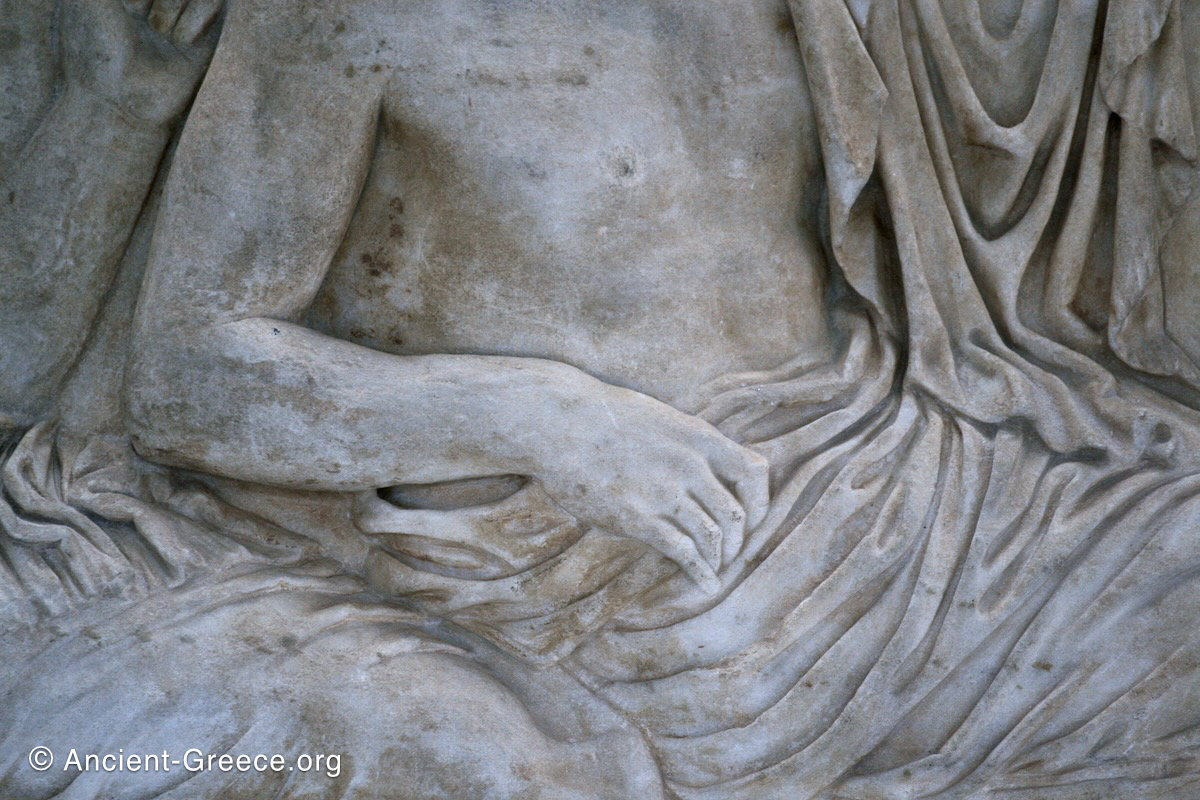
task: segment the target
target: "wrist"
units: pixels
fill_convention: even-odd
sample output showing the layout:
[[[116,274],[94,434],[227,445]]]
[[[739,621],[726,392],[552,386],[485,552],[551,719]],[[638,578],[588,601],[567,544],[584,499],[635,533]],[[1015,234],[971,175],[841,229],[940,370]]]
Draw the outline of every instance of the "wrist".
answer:
[[[606,395],[607,390],[615,388],[570,365],[550,360],[517,358],[505,359],[501,369],[490,372],[483,385],[475,387],[480,394],[491,397],[492,426],[489,434],[493,434],[497,454],[503,454],[516,471],[539,477],[557,470],[563,457],[578,452],[581,435],[594,430],[598,422],[610,420],[611,416],[603,411],[613,403]]]

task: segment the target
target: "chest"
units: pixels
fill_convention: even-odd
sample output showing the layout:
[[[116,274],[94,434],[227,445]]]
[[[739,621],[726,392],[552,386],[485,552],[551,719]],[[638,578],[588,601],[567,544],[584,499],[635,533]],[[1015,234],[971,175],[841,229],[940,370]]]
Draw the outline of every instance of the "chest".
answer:
[[[648,161],[677,164],[691,158],[712,174],[711,156],[744,172],[779,154],[793,151],[804,114],[803,74],[791,20],[783,0],[658,2],[642,0],[442,0],[407,4],[369,3],[356,7],[347,73],[380,73],[385,80],[384,117],[391,138],[422,142],[471,172],[487,173],[485,182],[495,185],[497,172],[513,166],[533,179],[575,170],[593,172],[598,158],[616,180],[631,178]]]

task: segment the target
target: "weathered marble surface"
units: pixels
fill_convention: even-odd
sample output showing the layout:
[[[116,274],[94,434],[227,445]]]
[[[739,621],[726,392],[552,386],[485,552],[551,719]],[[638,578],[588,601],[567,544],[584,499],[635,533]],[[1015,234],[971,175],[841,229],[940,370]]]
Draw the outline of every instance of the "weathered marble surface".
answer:
[[[692,798],[1193,798],[1200,795],[1200,7],[1196,0],[614,0],[0,0],[0,692],[0,797]],[[336,771],[71,771],[65,753],[174,753],[340,754]],[[42,772],[26,760],[35,745],[59,758]]]

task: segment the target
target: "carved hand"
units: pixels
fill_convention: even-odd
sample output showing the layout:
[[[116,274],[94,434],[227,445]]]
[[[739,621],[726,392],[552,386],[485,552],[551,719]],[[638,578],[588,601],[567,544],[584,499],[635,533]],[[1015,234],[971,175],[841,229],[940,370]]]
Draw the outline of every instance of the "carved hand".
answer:
[[[154,125],[168,123],[182,112],[191,97],[214,50],[217,36],[213,24],[223,5],[223,0],[63,0],[63,43],[64,67],[68,86],[105,101],[129,116]]]
[[[711,590],[719,586],[715,572],[741,549],[746,531],[756,526],[766,514],[768,499],[768,464],[762,457],[731,440],[710,425],[640,393],[606,385],[595,399],[570,412],[561,438],[552,435],[540,479],[550,496],[575,517],[612,532],[641,540],[681,566],[699,585]]]

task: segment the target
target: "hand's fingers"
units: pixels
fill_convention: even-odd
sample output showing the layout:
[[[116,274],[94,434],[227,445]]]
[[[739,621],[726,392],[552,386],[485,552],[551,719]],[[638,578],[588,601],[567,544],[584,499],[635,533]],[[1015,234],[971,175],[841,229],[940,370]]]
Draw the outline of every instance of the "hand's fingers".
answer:
[[[639,538],[664,556],[679,565],[689,576],[695,582],[708,592],[714,592],[721,586],[714,571],[700,554],[692,540],[672,520],[661,518],[642,531]]]
[[[698,551],[713,570],[720,570],[722,554],[722,544],[725,537],[724,530],[693,495],[685,500],[672,516],[674,522],[691,538]]]
[[[187,45],[192,44],[205,34],[219,14],[224,4],[224,0],[192,0],[180,16],[174,27],[173,38],[178,44]]]
[[[752,451],[730,441],[727,446],[715,449],[709,456],[714,473],[732,490],[747,514],[746,525],[747,531],[756,527],[766,515],[769,499],[769,466],[766,460]]]
[[[708,428],[696,444],[697,449],[702,453],[715,473],[726,482],[731,483],[742,477],[746,467],[747,456],[753,453],[715,429]]]
[[[770,499],[769,494],[769,466],[766,460],[754,453],[746,473],[742,478],[735,480],[734,486],[735,492],[747,514],[746,531],[754,530],[763,520],[769,508]]]
[[[154,0],[147,17],[150,28],[160,34],[167,34],[176,23],[186,4],[186,0]]]
[[[130,14],[144,18],[151,4],[151,0],[123,0],[123,4]]]
[[[744,543],[746,527],[746,513],[737,498],[713,475],[704,477],[702,489],[694,498],[711,518],[717,521],[723,531],[721,558],[721,566],[730,562],[741,550]]]

